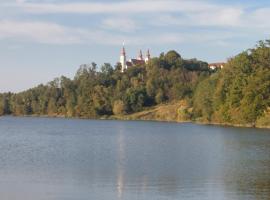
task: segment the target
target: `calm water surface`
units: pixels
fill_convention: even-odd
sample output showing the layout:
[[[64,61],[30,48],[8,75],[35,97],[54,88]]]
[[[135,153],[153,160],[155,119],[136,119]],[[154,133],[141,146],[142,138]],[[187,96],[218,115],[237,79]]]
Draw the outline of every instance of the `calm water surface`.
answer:
[[[132,122],[62,119],[1,117],[0,122],[0,200],[117,200],[177,200],[181,199],[194,200],[229,200],[270,199],[270,131],[244,128],[228,128],[187,124],[148,122]]]

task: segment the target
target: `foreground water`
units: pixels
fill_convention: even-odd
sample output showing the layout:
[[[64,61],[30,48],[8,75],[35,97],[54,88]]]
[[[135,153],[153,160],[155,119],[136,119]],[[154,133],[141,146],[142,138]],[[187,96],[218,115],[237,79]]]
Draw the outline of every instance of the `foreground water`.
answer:
[[[242,200],[256,199],[261,200],[270,198],[270,130],[265,130],[238,128],[228,128],[187,124],[151,122],[133,122],[35,118],[24,118],[2,117],[0,121],[0,199],[7,200],[108,200],[158,200],[162,199],[215,200]]]

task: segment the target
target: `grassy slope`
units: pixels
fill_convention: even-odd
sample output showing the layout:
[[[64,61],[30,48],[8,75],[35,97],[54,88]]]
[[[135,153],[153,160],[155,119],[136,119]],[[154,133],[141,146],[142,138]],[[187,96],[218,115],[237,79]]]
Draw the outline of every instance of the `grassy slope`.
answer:
[[[178,122],[182,122],[193,121],[191,120],[184,120],[178,113],[179,108],[181,107],[181,103],[179,102],[173,102],[175,103],[162,104],[149,108],[143,111],[127,115],[115,115],[111,117],[112,119],[125,120],[144,120],[159,121]],[[207,124],[224,125],[228,126],[247,127],[252,127],[252,125],[244,124],[224,124],[213,122],[208,122],[202,121],[198,119],[193,122]],[[264,122],[267,121],[267,123],[256,123],[256,127],[259,128],[270,128],[270,116],[267,116],[264,120]]]
[[[143,111],[127,115],[121,115],[113,116],[114,119],[134,120],[146,120],[163,121],[182,122],[186,120],[181,120],[177,112],[180,106],[180,103],[176,102],[175,103],[161,104],[147,109]]]

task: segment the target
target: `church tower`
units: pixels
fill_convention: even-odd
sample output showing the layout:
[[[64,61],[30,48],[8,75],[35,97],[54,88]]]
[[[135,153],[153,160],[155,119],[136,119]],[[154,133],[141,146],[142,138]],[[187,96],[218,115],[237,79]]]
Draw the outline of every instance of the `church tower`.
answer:
[[[139,60],[143,60],[142,50],[140,50],[139,54],[137,59]]]
[[[150,52],[148,48],[145,60],[145,63],[148,64],[151,58],[150,56]]]
[[[120,57],[121,71],[122,72],[124,72],[125,69],[127,69],[126,58],[126,54],[124,44],[123,45]]]

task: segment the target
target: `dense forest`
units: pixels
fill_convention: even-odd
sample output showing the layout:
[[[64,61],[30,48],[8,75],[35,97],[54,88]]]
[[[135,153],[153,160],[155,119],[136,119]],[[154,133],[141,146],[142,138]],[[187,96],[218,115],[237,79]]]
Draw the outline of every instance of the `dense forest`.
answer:
[[[191,98],[198,82],[209,76],[208,67],[207,63],[195,60],[184,60],[176,51],[171,51],[165,54],[161,54],[159,58],[153,58],[148,65],[130,67],[122,74],[120,64],[113,67],[109,64],[105,64],[98,69],[96,63],[81,65],[73,80],[65,77],[58,78],[50,82],[46,85],[41,85],[23,92],[16,94],[7,93],[1,95],[0,114],[27,115],[54,115],[74,117],[96,118],[100,116],[118,114],[127,114],[140,111],[144,108],[165,102],[185,98]]]
[[[247,50],[233,58],[229,59],[225,67],[221,70],[211,71],[206,62],[193,59],[183,59],[180,54],[175,51],[170,51],[166,54],[162,53],[159,57],[154,58],[147,64],[143,66],[132,66],[122,73],[119,64],[113,67],[107,63],[100,67],[94,63],[81,65],[74,78],[70,79],[63,76],[52,81],[45,85],[41,85],[18,94],[8,93],[0,94],[0,115],[39,115],[88,118],[105,118],[113,116],[124,116],[157,106],[169,103],[182,102],[176,112],[180,115],[180,119],[212,123],[221,123],[260,126],[270,126],[270,41],[259,42],[255,48]]]
[[[270,126],[270,40],[264,41],[266,42],[260,41],[255,48],[249,49],[241,53],[235,57],[228,60],[225,68],[217,73],[213,74],[198,84],[193,97],[194,118],[201,118],[202,121],[207,121],[219,123],[223,123],[255,126],[264,127]]]

